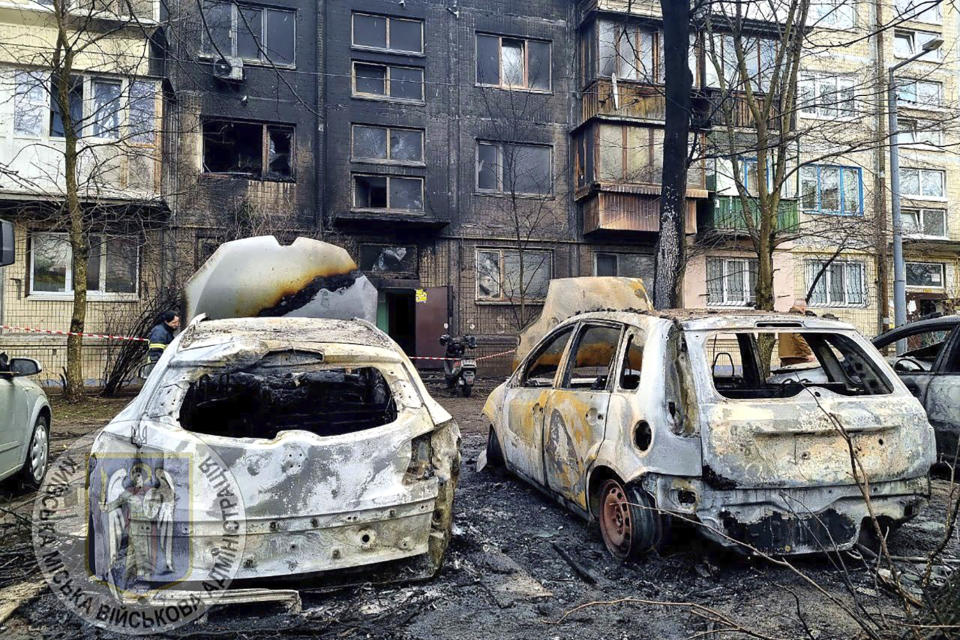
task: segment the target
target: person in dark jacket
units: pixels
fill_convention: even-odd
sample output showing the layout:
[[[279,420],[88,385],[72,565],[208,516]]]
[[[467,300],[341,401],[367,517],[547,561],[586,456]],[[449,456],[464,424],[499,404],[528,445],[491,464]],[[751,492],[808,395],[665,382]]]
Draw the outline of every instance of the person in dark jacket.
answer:
[[[180,320],[178,315],[172,311],[165,311],[161,316],[160,320],[151,330],[148,337],[148,353],[149,361],[153,363],[159,359],[167,345],[173,340],[174,332],[180,327]]]

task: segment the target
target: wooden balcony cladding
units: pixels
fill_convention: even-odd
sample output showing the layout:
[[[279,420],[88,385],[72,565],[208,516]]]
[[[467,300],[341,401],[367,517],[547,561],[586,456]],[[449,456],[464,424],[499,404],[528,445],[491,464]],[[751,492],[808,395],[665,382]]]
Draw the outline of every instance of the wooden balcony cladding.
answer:
[[[601,115],[661,122],[665,119],[666,104],[662,87],[646,85],[623,81],[618,81],[619,109],[615,105],[613,86],[610,79],[598,79],[584,91],[582,102],[582,121]]]
[[[582,203],[584,234],[606,231],[611,232],[644,232],[657,233],[660,229],[659,196],[644,194],[600,191]],[[696,233],[696,200],[688,196],[686,211],[686,233]]]
[[[705,99],[701,100],[704,112],[702,118],[705,128],[715,129],[726,126],[729,118],[735,128],[755,129],[754,118],[744,94],[738,93],[731,93],[724,98],[719,91],[708,91]],[[768,129],[775,131],[780,129],[780,117],[779,102],[775,100],[771,113],[771,117],[768,124]],[[758,104],[763,100],[763,94],[754,94]]]

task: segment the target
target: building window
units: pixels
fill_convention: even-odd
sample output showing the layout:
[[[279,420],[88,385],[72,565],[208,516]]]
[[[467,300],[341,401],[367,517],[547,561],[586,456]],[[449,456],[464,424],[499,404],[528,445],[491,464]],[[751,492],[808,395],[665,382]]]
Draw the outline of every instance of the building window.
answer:
[[[707,258],[707,271],[706,278],[708,306],[735,306],[746,307],[755,305],[755,290],[757,275],[758,261],[754,259],[736,258]]]
[[[896,30],[894,34],[894,56],[898,58],[909,58],[922,52],[923,45],[929,41],[939,38],[939,34],[931,32]],[[943,60],[943,54],[942,47],[923,54],[920,60],[933,62],[937,62]]]
[[[294,176],[294,160],[293,153],[294,127],[286,125],[258,123],[215,119],[208,119],[203,121],[203,171],[207,173],[224,173],[268,180],[291,180]]]
[[[361,270],[372,273],[378,273],[401,274],[416,277],[418,266],[417,249],[416,245],[383,245],[361,244],[359,248],[359,262]]]
[[[90,235],[89,240],[89,255],[87,263],[87,291],[94,295],[117,294],[135,296],[138,291],[139,245],[137,237],[120,236]],[[30,294],[57,294],[73,295],[72,252],[67,235],[63,233],[43,233],[31,234],[31,261]]]
[[[361,13],[352,13],[352,42],[354,47],[358,47],[407,53],[423,53],[423,21]]]
[[[848,76],[826,75],[814,75],[806,74],[800,78],[798,90],[798,109],[802,115],[827,118],[842,117],[852,117],[856,116],[855,91],[855,78]]]
[[[422,212],[424,208],[424,199],[423,195],[424,185],[423,178],[415,177],[385,176],[379,175],[353,175],[354,194],[353,207],[357,209],[373,209]]]
[[[929,0],[896,0],[895,5],[896,10],[899,19],[934,24],[942,24],[942,10],[939,1],[934,4]]]
[[[910,105],[921,107],[934,108],[940,107],[942,95],[942,84],[938,82],[911,79],[905,80],[897,79],[897,94],[898,100]]]
[[[48,74],[43,74],[39,77],[34,72],[24,71],[18,71],[15,75],[14,118],[14,131],[16,135],[43,136],[43,120],[48,111],[48,99],[46,84],[49,79]]]
[[[93,110],[92,135],[101,138],[119,138],[121,107],[119,107],[121,96],[121,82],[112,80],[93,79],[92,83],[93,91]]]
[[[516,303],[522,299],[528,301],[537,301],[545,299],[552,273],[552,253],[548,251],[525,250],[521,252],[514,249],[478,249],[476,253],[477,300]]]
[[[641,278],[648,284],[652,284],[652,279],[654,266],[652,256],[643,254],[596,252],[594,263],[594,276],[613,276],[620,277]]]
[[[936,147],[940,147],[943,142],[943,131],[939,123],[931,121],[921,121],[912,119],[898,118],[898,142],[902,144],[919,145],[924,145]]]
[[[635,25],[629,25],[601,19],[598,23],[599,75],[603,77],[609,77],[615,74],[618,80],[628,80],[652,83],[663,82],[662,34],[658,31]]]
[[[365,161],[399,163],[423,163],[423,142],[424,130],[415,129],[355,124],[352,127],[352,159],[356,161]]]
[[[82,135],[84,93],[83,88],[83,78],[79,76],[70,76],[68,92],[68,107],[70,119],[76,129],[75,135]],[[52,76],[50,92],[50,137],[65,137],[64,122],[57,97],[59,90],[59,80]]]
[[[552,163],[552,148],[545,145],[535,145],[481,141],[477,142],[476,173],[477,189],[482,192],[537,196],[544,196],[552,194],[553,186]]]
[[[354,62],[353,67],[353,92],[354,96],[371,97],[379,97],[407,101],[423,101],[423,69],[419,68]]]
[[[862,205],[863,196],[861,168],[851,167],[820,165],[807,165],[800,168],[801,207],[808,212],[849,215],[861,215],[863,210]]]
[[[917,198],[935,198],[940,199],[944,198],[945,173],[943,170],[908,168],[900,168],[900,187],[902,196]]]
[[[856,18],[856,7],[848,0],[814,0],[810,3],[808,22],[811,26],[825,27],[839,29],[850,29],[855,26]]]
[[[237,57],[248,61],[287,66],[293,66],[295,62],[296,22],[296,11],[222,2],[207,2],[204,7],[203,49],[208,55]]]
[[[906,285],[912,287],[937,288],[944,288],[945,284],[945,264],[939,263],[906,262],[905,266],[906,276]]]
[[[902,213],[903,233],[909,236],[922,236],[940,238],[947,238],[946,217],[946,211],[942,209],[925,209],[903,208]]]
[[[512,38],[494,35],[477,34],[476,44],[477,58],[477,83],[486,86],[492,86],[509,89],[526,89],[538,91],[551,91],[551,44],[547,41]]]
[[[735,41],[732,35],[715,35],[707,39],[704,45],[706,50],[706,82],[709,87],[720,87],[716,64],[720,66],[725,88],[735,90],[739,88],[746,80],[750,81],[754,89],[760,91],[768,91],[776,64],[777,40],[764,38],[745,38],[742,44],[747,77],[741,79]]]
[[[141,144],[156,144],[156,90],[153,82],[143,81],[135,81],[130,83],[130,128],[131,142]]]
[[[866,295],[865,290],[864,264],[860,262],[846,261],[835,261],[827,265],[825,261],[817,260],[809,260],[807,264],[806,285],[808,289],[819,274],[819,276],[809,301],[811,306],[861,306],[865,304]]]

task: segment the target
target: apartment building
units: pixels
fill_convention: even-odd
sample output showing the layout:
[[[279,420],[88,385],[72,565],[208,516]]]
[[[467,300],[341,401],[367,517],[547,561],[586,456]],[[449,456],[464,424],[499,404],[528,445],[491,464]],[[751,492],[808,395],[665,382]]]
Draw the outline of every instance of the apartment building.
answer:
[[[14,221],[17,263],[0,269],[0,325],[66,330],[74,300],[71,247],[67,239],[65,121],[73,122],[78,134],[78,166],[75,177],[90,248],[87,264],[87,330],[96,333],[109,332],[137,314],[157,281],[161,257],[159,231],[168,214],[161,191],[161,121],[163,109],[160,86],[161,69],[151,39],[160,23],[159,2],[72,3],[59,33],[51,1],[13,0],[0,6],[0,217]],[[49,381],[55,381],[65,365],[65,338],[9,329],[0,334],[1,350],[40,359]],[[54,58],[58,34],[71,44],[72,67],[67,90],[70,118],[64,118],[55,96],[63,79]],[[102,376],[103,350],[108,348],[102,341],[88,346],[85,373],[90,383],[97,384]]]

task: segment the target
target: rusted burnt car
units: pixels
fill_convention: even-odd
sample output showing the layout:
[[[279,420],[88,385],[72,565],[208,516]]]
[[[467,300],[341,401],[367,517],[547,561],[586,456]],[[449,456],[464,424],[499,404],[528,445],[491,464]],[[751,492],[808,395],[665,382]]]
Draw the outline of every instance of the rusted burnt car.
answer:
[[[200,450],[211,451],[225,464],[241,494],[245,534],[235,579],[281,577],[380,566],[376,577],[428,577],[438,569],[450,537],[453,495],[459,471],[459,428],[448,412],[432,399],[411,362],[394,341],[368,321],[315,315],[346,315],[349,304],[365,309],[373,286],[357,283],[362,276],[342,249],[312,240],[281,248],[270,240],[222,247],[201,274],[200,296],[188,299],[189,308],[222,313],[221,320],[198,315],[166,349],[136,398],[104,429],[95,442],[90,476],[95,483],[108,459],[163,460],[152,465],[166,475],[175,459],[200,458]],[[184,550],[177,576],[202,573],[214,562],[222,538],[217,514],[210,511],[211,496],[191,495],[189,504],[177,504],[169,548]],[[116,549],[99,513],[91,513],[90,549],[93,574],[104,575],[116,562]],[[228,317],[250,302],[241,300],[251,288],[275,286],[276,296],[254,292],[269,317]],[[248,267],[233,258],[263,244],[273,247],[273,257],[247,254]],[[103,471],[104,505],[113,500],[114,487]],[[291,273],[290,264],[302,264],[321,273],[310,276]],[[245,269],[259,269],[259,286]],[[197,295],[196,280],[188,286],[188,297]],[[330,270],[330,253],[338,266]],[[126,475],[138,473],[135,463]],[[166,579],[161,571],[153,580]]]
[[[492,392],[483,410],[490,425],[488,445],[477,466],[501,464],[599,527],[607,549],[625,559],[661,546],[672,523],[685,522],[720,544],[744,551],[789,554],[848,548],[857,542],[869,512],[851,468],[851,453],[858,458],[872,498],[872,507],[882,525],[892,528],[913,517],[929,492],[928,471],[934,460],[934,436],[922,408],[870,343],[845,323],[795,315],[680,311],[672,312],[589,312],[561,322],[532,349],[509,379]],[[826,375],[823,381],[811,382],[799,375],[778,383],[768,372],[776,363],[780,336],[795,333],[807,343]]]

